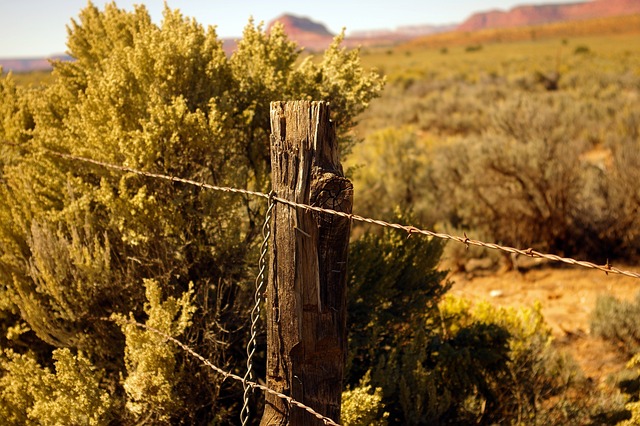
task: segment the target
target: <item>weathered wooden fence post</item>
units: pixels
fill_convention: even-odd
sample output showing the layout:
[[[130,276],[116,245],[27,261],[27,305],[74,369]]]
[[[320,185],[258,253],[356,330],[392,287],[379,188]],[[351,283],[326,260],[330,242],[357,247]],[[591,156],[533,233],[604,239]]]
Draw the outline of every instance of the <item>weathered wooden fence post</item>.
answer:
[[[339,420],[344,365],[347,347],[346,324],[346,266],[350,225],[349,219],[309,211],[278,203],[275,207],[272,232],[271,256],[267,292],[267,386],[292,397],[335,421]],[[329,105],[324,102],[271,102],[271,155],[273,188],[277,196],[291,201],[351,213],[353,189],[351,182],[344,177],[339,158],[334,126],[329,117]],[[324,423],[302,409],[290,406],[279,398],[267,394],[265,411],[260,425],[319,425]]]

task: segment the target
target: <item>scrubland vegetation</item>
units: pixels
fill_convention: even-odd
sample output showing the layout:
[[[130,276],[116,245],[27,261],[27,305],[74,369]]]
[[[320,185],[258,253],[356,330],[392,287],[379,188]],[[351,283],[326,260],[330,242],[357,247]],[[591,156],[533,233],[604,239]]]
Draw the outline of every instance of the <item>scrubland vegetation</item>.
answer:
[[[555,27],[548,38],[526,39],[524,30],[503,32],[517,41],[500,43],[500,32],[492,32],[493,43],[483,45],[471,34],[436,36],[390,51],[363,50],[363,62],[379,68],[388,78],[384,94],[364,113],[356,132],[364,141],[355,147],[348,159],[356,190],[355,209],[369,215],[393,217],[398,208],[426,227],[518,247],[589,259],[598,262],[637,262],[639,253],[640,163],[640,42],[637,33],[566,38]],[[428,354],[409,371],[391,379],[392,385],[373,376],[372,384],[392,390],[386,406],[411,424],[450,423],[560,424],[615,424],[631,416],[622,403],[637,400],[637,375],[629,371],[622,395],[611,389],[602,391],[581,376],[580,370],[567,356],[555,351],[539,311],[496,310],[483,305],[470,308],[467,302],[444,298],[425,329],[447,337],[449,344],[469,332],[476,344],[487,344],[488,353],[477,346],[451,368],[440,367],[432,355],[456,358],[433,344],[439,340],[433,334],[425,339]],[[631,357],[638,351],[638,305],[603,297],[594,308],[593,334],[622,343]],[[449,245],[441,259],[441,266],[463,270],[471,265],[473,257],[492,257],[489,266],[505,262],[492,252]],[[439,385],[422,394],[420,390],[441,371],[465,375],[463,380],[440,376]],[[446,318],[454,306],[465,314],[451,316],[464,333],[448,332]],[[423,382],[411,382],[409,394],[400,389],[407,377],[415,377],[427,366]],[[626,408],[634,413],[629,425],[636,420],[638,407],[633,402]],[[416,398],[410,405],[401,401],[408,394]],[[468,395],[460,383],[473,384]],[[456,383],[456,392],[447,392],[450,383]],[[447,400],[453,394],[461,399]]]
[[[152,24],[144,7],[127,13],[112,5],[101,11],[89,5],[71,27],[69,49],[76,62],[57,64],[52,77],[39,86],[5,75],[0,82],[0,414],[3,424],[237,424],[243,389],[202,368],[198,362],[154,333],[125,322],[130,317],[180,339],[214,363],[242,375],[264,202],[77,164],[45,154],[49,149],[199,181],[265,191],[269,189],[269,101],[301,98],[330,100],[355,187],[356,212],[476,236],[497,242],[601,260],[636,260],[640,246],[638,206],[640,202],[640,41],[637,36],[623,35],[428,48],[421,45],[382,51],[348,52],[335,44],[320,57],[304,60],[278,28],[268,36],[250,22],[235,54],[226,57],[214,32],[168,9],[161,27]],[[481,251],[456,251],[440,243],[385,230],[359,228],[350,247],[349,306],[349,351],[342,416],[346,425],[395,424],[613,424],[638,418],[637,389],[625,388],[630,398],[595,387],[567,356],[557,351],[538,305],[525,309],[498,308],[451,297],[442,255],[486,255]],[[593,318],[594,333],[623,342],[631,357],[638,351],[637,306],[608,299],[600,301]],[[260,397],[252,401],[253,424],[259,423]],[[264,340],[259,340],[257,366],[264,363]]]
[[[351,139],[347,132],[356,116],[381,89],[381,78],[361,68],[357,53],[339,48],[339,38],[318,62],[298,61],[298,51],[279,28],[266,35],[261,27],[249,23],[234,55],[227,57],[215,33],[167,8],[161,26],[154,24],[142,6],[129,13],[111,4],[103,11],[89,5],[72,24],[67,46],[75,61],[56,64],[52,81],[44,85],[16,85],[11,74],[0,81],[0,142],[0,330],[0,418],[3,424],[234,424],[242,403],[242,387],[202,367],[199,362],[152,332],[122,322],[131,317],[182,340],[219,367],[243,374],[261,225],[267,205],[260,201],[98,168],[47,155],[46,149],[215,184],[269,191],[269,102],[280,99],[321,99],[331,101],[342,144],[348,146]],[[260,355],[257,365],[264,365],[264,340]],[[258,405],[251,410],[258,420]]]
[[[460,230],[509,245],[585,257],[603,263],[608,259],[636,259],[640,246],[638,212],[640,190],[637,184],[640,159],[638,140],[640,125],[640,41],[636,34],[574,39],[554,39],[485,45],[482,51],[471,52],[460,46],[449,47],[445,53],[439,49],[399,49],[391,53],[363,52],[364,63],[378,66],[389,78],[384,95],[364,114],[358,133],[364,140],[349,158],[358,192],[355,206],[370,215],[386,207],[388,215],[396,205],[408,208],[428,226]]]

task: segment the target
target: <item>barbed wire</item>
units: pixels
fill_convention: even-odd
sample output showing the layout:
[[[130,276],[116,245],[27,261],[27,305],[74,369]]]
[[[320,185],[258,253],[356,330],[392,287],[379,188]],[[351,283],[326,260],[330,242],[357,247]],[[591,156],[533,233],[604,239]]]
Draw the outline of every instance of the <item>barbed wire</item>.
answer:
[[[126,323],[137,326],[157,334],[170,341],[211,369],[223,376],[224,379],[229,378],[240,382],[245,386],[261,390],[267,393],[282,399],[291,405],[303,409],[317,418],[327,425],[336,426],[342,426],[330,418],[322,415],[313,409],[287,395],[281,393],[258,383],[248,380],[230,372],[226,371],[215,365],[190,347],[179,340],[153,327],[131,320],[122,317],[114,318],[103,317],[99,320],[121,323]]]
[[[260,197],[268,199],[270,195],[265,193],[236,188],[219,186],[213,185],[198,181],[162,174],[138,170],[130,167],[117,165],[92,159],[59,152],[47,149],[43,149],[46,153],[73,161],[80,161],[100,166],[106,168],[135,174],[151,178],[155,178],[173,182],[177,182],[217,191],[241,194]]]
[[[471,245],[498,250],[508,253],[518,254],[534,258],[542,258],[550,260],[602,271],[607,274],[612,273],[626,276],[634,278],[640,278],[640,273],[624,270],[614,267],[608,262],[604,265],[599,265],[586,261],[563,257],[553,254],[542,253],[531,248],[526,249],[522,249],[470,239],[464,232],[464,237],[456,236],[444,233],[437,233],[433,231],[418,228],[411,225],[405,225],[397,223],[388,222],[378,219],[369,218],[358,215],[298,203],[283,199],[279,197],[274,197],[275,201],[294,207],[301,208],[308,210],[340,216],[352,220],[405,231],[410,235],[415,234],[420,234],[435,238],[460,242],[468,246]]]
[[[378,219],[369,218],[355,214],[342,212],[310,205],[298,203],[274,196],[274,201],[297,208],[344,217],[350,220],[406,231],[410,236],[414,234],[421,234],[429,237],[459,242],[468,246],[472,245],[501,251],[512,254],[517,254],[534,258],[540,258],[563,263],[602,271],[607,274],[611,273],[625,276],[640,279],[640,273],[624,270],[614,267],[608,262],[604,265],[599,265],[591,262],[539,252],[531,248],[522,249],[471,239],[465,233],[463,237],[418,228],[414,226],[389,222]],[[212,190],[260,197],[269,199],[270,195],[265,193],[229,187],[224,187],[212,185],[202,182],[161,174],[142,171],[128,167],[116,165],[100,161],[45,149],[46,152],[52,155],[75,161],[80,161],[97,165],[107,168],[136,174],[148,177],[183,183]]]

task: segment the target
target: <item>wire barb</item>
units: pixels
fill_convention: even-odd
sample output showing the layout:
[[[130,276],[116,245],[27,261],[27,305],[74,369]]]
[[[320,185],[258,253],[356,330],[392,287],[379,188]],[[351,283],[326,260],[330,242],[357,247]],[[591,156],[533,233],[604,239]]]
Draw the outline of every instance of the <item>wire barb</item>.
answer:
[[[438,233],[431,231],[417,228],[413,226],[387,222],[382,220],[369,218],[354,214],[348,214],[343,212],[312,206],[301,204],[277,197],[274,198],[277,202],[297,208],[302,208],[321,213],[325,213],[347,218],[352,220],[375,225],[392,228],[404,231],[410,234],[421,234],[429,237],[459,242],[468,245],[472,245],[526,256],[536,258],[544,258],[552,261],[564,263],[621,275],[633,278],[640,278],[640,273],[623,270],[607,265],[599,265],[586,261],[578,260],[571,258],[561,257],[557,255],[543,253],[530,249],[525,250],[507,246],[503,246],[493,243],[487,243],[482,241],[469,239],[468,237],[455,236],[444,233]]]
[[[268,244],[271,233],[270,228],[271,215],[275,204],[273,189],[268,196],[269,204],[265,216],[265,220],[262,229],[263,240],[260,249],[260,256],[258,264],[259,269],[255,284],[254,305],[250,315],[251,322],[250,329],[250,338],[247,347],[247,370],[244,377],[243,388],[244,388],[243,399],[243,406],[240,415],[241,424],[244,426],[248,423],[250,416],[250,407],[249,409],[250,398],[253,388],[247,384],[249,380],[253,380],[253,359],[256,349],[257,326],[260,318],[260,306],[262,302],[262,294],[265,281],[265,273],[267,265],[266,260],[268,248]]]

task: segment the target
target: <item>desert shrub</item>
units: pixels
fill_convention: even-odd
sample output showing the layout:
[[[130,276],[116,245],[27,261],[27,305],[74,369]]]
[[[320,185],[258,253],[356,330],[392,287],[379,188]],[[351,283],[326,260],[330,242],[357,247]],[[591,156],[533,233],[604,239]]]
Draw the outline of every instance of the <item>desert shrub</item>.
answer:
[[[583,203],[589,194],[583,194],[581,154],[586,148],[581,129],[574,125],[579,116],[579,111],[571,108],[571,99],[541,96],[535,101],[531,98],[508,102],[499,107],[494,116],[494,127],[479,138],[468,139],[444,147],[434,156],[432,174],[438,196],[444,209],[442,213],[453,226],[477,230],[491,236],[493,240],[520,247],[531,247],[568,254],[577,252],[581,241],[576,241],[574,225],[579,214],[584,214]],[[547,108],[539,109],[540,102],[544,102]]]
[[[42,371],[54,368],[56,348],[67,348],[90,365],[96,379],[83,383],[97,394],[107,388],[113,424],[140,422],[194,424],[227,423],[239,413],[238,398],[218,398],[219,394],[238,393],[238,386],[202,368],[197,361],[174,350],[162,338],[100,319],[116,314],[140,319],[182,339],[215,364],[226,368],[244,358],[257,250],[256,239],[266,206],[260,201],[102,169],[48,155],[46,149],[209,183],[261,190],[269,189],[269,103],[274,100],[309,99],[330,101],[341,144],[348,149],[355,117],[381,89],[382,77],[361,67],[358,52],[342,49],[339,36],[320,59],[300,60],[300,51],[277,26],[268,33],[250,21],[234,53],[227,57],[213,28],[206,28],[166,7],[161,24],[155,25],[143,5],[128,13],[110,2],[102,11],[90,3],[69,26],[68,49],[75,61],[54,63],[54,77],[49,84],[31,89],[16,87],[10,76],[0,79],[0,317],[0,344],[20,357],[30,357]],[[187,293],[195,315],[179,326],[167,326]],[[39,382],[1,370],[0,380],[12,380],[17,389],[32,387],[39,393]],[[67,399],[56,400],[60,409],[81,414],[92,410],[102,420],[100,407],[76,407]],[[58,424],[89,424],[80,418]],[[10,408],[16,403],[4,398],[0,402]]]
[[[473,306],[467,301],[448,296],[440,304],[442,319],[447,335],[454,336],[474,325],[482,324],[495,330],[503,330],[508,332],[508,349],[504,368],[486,378],[486,390],[473,395],[466,401],[467,407],[484,407],[481,412],[475,412],[476,416],[483,417],[483,421],[490,420],[518,424],[555,424],[567,422],[571,424],[580,424],[589,418],[589,411],[581,395],[576,398],[574,392],[584,383],[580,370],[570,357],[555,350],[551,345],[552,339],[551,333],[542,316],[540,303],[531,308],[503,308],[495,307],[485,302]]]
[[[359,149],[366,149],[369,143],[368,135],[392,126],[395,127],[414,126],[419,133],[445,136],[475,134],[482,133],[490,124],[487,105],[506,98],[509,92],[502,78],[493,78],[491,84],[478,84],[470,82],[463,75],[452,75],[442,76],[430,70],[421,73],[416,71],[407,71],[410,77],[405,75],[389,77],[391,84],[386,88],[384,102],[373,102],[370,109],[363,115],[363,120],[367,123],[364,142]],[[404,84],[410,79],[411,85]]]
[[[29,133],[33,128],[34,124],[30,106],[28,100],[30,90],[17,86],[13,75],[9,74],[0,79],[0,110],[0,176],[2,176],[4,168],[12,163],[19,158],[20,154],[19,144],[27,140]],[[14,143],[9,144],[10,141]]]
[[[108,425],[114,417],[114,399],[110,397],[108,390],[101,387],[102,375],[92,364],[84,353],[73,354],[68,348],[54,350],[52,355],[55,373],[48,368],[41,367],[32,353],[19,354],[11,350],[6,350],[0,354],[0,415],[4,424],[17,426],[28,424],[52,425],[73,424],[96,425]]]
[[[601,177],[599,191],[601,203],[597,206],[601,213],[589,231],[599,235],[602,241],[606,242],[611,256],[634,258],[640,254],[640,195],[640,189],[637,183],[640,179],[640,112],[627,106],[620,114],[614,125],[614,130],[610,132],[606,147],[610,153],[610,157],[605,157],[605,161],[610,161],[608,168],[606,163],[596,170]]]
[[[36,88],[50,83],[53,81],[54,77],[50,70],[33,70],[28,72],[19,72],[15,73],[11,72],[12,78],[18,85],[23,86],[28,86]],[[0,70],[0,75],[9,74]]]
[[[415,129],[420,156],[431,164],[433,179],[419,180],[424,196],[412,206],[414,213],[429,224],[441,224],[450,228],[470,230],[495,241],[525,244],[534,238],[510,237],[504,233],[494,234],[490,228],[504,225],[507,231],[515,223],[518,234],[547,227],[538,239],[551,238],[538,246],[592,259],[604,263],[607,258],[634,258],[638,253],[636,189],[637,152],[638,106],[640,77],[636,71],[640,55],[628,55],[624,50],[637,50],[637,44],[622,49],[615,41],[605,39],[596,47],[589,47],[599,55],[572,55],[572,49],[582,41],[572,40],[569,50],[557,52],[557,40],[525,46],[504,44],[499,51],[491,49],[467,55],[463,48],[444,56],[436,49],[416,55],[410,66],[400,58],[393,63],[381,57],[391,81],[381,98],[372,103],[358,129],[364,140],[357,150],[363,153],[376,143],[374,134],[390,127]],[[479,228],[468,220],[474,207],[478,211],[490,210],[485,201],[471,196],[466,184],[489,197],[486,201],[503,200],[503,205],[487,215],[480,214],[476,221],[484,224]],[[479,164],[506,162],[517,168],[528,188],[519,188],[522,184],[500,171],[482,171]],[[540,204],[541,196],[548,197],[555,213],[544,215],[534,224],[517,209],[526,208],[532,217],[540,212],[526,206]],[[369,170],[369,175],[378,177],[381,187],[387,176],[384,170]],[[560,214],[567,208],[570,216],[558,221],[554,214]],[[411,75],[411,87],[404,86],[400,79]],[[373,199],[356,197],[357,202],[373,204]],[[510,121],[518,136],[504,126]],[[493,220],[502,215],[519,219]],[[551,153],[550,167],[544,158]],[[372,162],[370,169],[379,166]],[[504,182],[503,188],[493,191]],[[516,222],[523,224],[519,230]]]
[[[148,279],[144,283],[147,300],[144,310],[147,317],[145,325],[154,329],[143,329],[134,323],[135,319],[131,314],[128,320],[122,315],[112,315],[120,325],[125,338],[125,364],[128,373],[122,385],[127,396],[126,407],[130,421],[137,423],[141,421],[151,421],[155,424],[169,424],[171,419],[182,409],[182,401],[176,394],[175,384],[182,380],[189,381],[188,377],[180,378],[181,372],[176,368],[178,348],[168,344],[166,338],[152,330],[156,330],[171,337],[180,337],[191,324],[191,319],[196,309],[193,303],[193,290],[192,286],[178,299],[170,296],[164,300],[157,282]]]
[[[387,421],[388,413],[383,411],[385,406],[382,403],[382,390],[380,387],[373,389],[370,383],[370,375],[368,372],[360,381],[357,387],[353,389],[349,388],[342,393],[341,423],[346,426],[387,426]]]
[[[591,329],[594,334],[619,344],[631,355],[636,354],[640,349],[640,327],[638,323],[640,319],[640,294],[638,294],[634,301],[628,301],[620,300],[612,296],[600,296],[596,301],[596,305],[591,315],[590,322]]]
[[[385,128],[369,135],[365,150],[362,145],[358,145],[351,154],[347,164],[353,168],[352,180],[358,195],[355,200],[355,209],[365,215],[383,217],[391,217],[398,208],[401,212],[410,208],[428,214],[428,206],[433,202],[425,184],[428,176],[428,160],[426,143],[418,141],[415,128],[407,126],[399,128]],[[428,221],[428,218],[420,216],[416,218],[421,221]]]
[[[558,90],[558,86],[561,75],[556,71],[548,73],[539,71],[535,71],[535,77],[536,81],[542,85],[547,91],[554,91]]]
[[[640,424],[640,393],[637,388],[630,396],[630,399],[624,407],[630,412],[630,417],[616,424],[619,426],[631,426]],[[640,366],[640,354],[636,354],[628,363],[627,367],[631,369],[633,368],[637,369],[637,375],[640,376],[640,369],[637,368]]]
[[[19,142],[24,140],[27,136],[27,131],[31,129],[33,125],[33,118],[29,111],[28,105],[25,99],[25,95],[29,90],[16,85],[14,74],[9,73],[8,75],[4,75],[0,80],[0,91],[3,101],[0,105],[0,110],[2,113],[2,119],[0,122],[0,129],[1,135],[5,140]]]
[[[457,135],[475,133],[481,129],[483,121],[482,116],[482,111],[479,105],[482,101],[479,97],[467,98],[454,93],[439,94],[433,93],[424,98],[421,103],[421,107],[418,111],[418,123],[421,129],[426,131]]]
[[[577,45],[574,50],[574,54],[578,55],[582,55],[591,53],[591,49],[588,46],[584,45]]]
[[[179,383],[176,365],[177,348],[168,344],[165,338],[152,331],[142,329],[120,314],[113,317],[119,322],[126,337],[125,358],[127,374],[122,386],[127,394],[126,415],[116,414],[121,408],[118,400],[109,394],[103,383],[103,373],[96,368],[86,354],[79,352],[74,356],[68,348],[53,350],[55,374],[49,368],[40,366],[32,353],[18,354],[11,350],[5,350],[4,357],[0,357],[0,382],[3,386],[0,392],[0,413],[5,423],[15,425],[31,423],[49,425],[71,424],[106,425],[119,417],[129,422],[151,421],[155,424],[167,424],[172,415],[180,409],[181,399],[175,395],[174,384]],[[187,292],[178,300],[170,296],[164,300],[156,282],[150,280],[145,283],[147,301],[145,305],[146,325],[173,337],[181,335],[190,323],[195,307],[191,304],[192,292]]]
[[[448,287],[441,272],[435,270],[442,248],[439,243],[406,236],[395,231],[386,231],[380,234],[369,233],[353,243],[350,254],[351,266],[349,289],[349,355],[347,381],[351,386],[357,386],[361,378],[370,373],[372,387],[382,388],[383,402],[391,423],[412,425],[427,424],[511,423],[542,424],[561,421],[579,424],[588,418],[588,411],[580,400],[569,398],[581,383],[579,369],[565,356],[555,351],[551,345],[551,332],[544,322],[539,305],[530,309],[516,309],[496,308],[484,303],[474,307],[466,301],[444,295]]]

